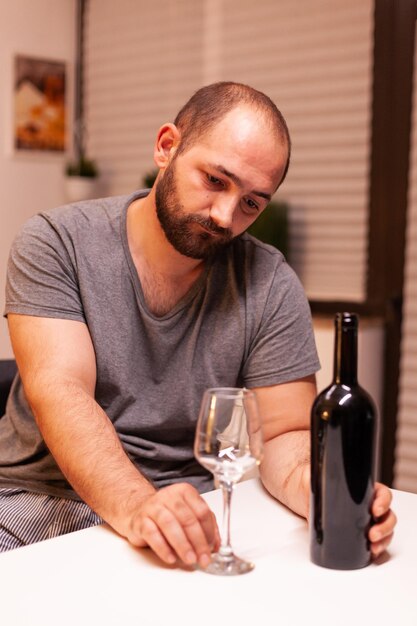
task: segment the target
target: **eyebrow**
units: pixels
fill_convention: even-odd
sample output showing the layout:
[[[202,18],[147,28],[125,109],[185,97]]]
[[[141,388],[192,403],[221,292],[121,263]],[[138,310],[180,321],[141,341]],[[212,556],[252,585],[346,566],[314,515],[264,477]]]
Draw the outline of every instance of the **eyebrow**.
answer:
[[[216,169],[223,174],[232,180],[235,184],[241,188],[243,187],[243,183],[241,179],[235,174],[229,171],[221,165],[213,165],[214,169]],[[270,194],[260,191],[252,190],[252,194],[270,201],[272,196]]]

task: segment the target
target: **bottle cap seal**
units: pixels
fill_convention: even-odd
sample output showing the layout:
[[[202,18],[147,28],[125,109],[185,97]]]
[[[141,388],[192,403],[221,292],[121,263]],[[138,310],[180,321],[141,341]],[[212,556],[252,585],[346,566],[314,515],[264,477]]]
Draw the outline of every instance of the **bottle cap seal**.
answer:
[[[335,315],[335,322],[336,326],[340,326],[344,328],[353,328],[358,329],[358,314],[351,312],[340,312]]]

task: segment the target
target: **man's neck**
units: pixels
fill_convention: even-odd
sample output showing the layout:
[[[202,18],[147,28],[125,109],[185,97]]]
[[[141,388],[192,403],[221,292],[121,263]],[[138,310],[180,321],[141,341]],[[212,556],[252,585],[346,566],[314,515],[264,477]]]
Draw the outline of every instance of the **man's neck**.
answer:
[[[129,246],[133,259],[145,260],[147,266],[152,269],[158,274],[180,280],[182,276],[193,275],[204,268],[204,261],[190,258],[178,252],[168,241],[157,217],[155,201],[155,192],[153,188],[147,197],[136,200],[129,206],[127,216],[127,233]]]
[[[182,299],[201,274],[204,268],[204,261],[190,258],[179,253],[168,241],[162,229],[156,213],[154,189],[149,195],[135,201],[129,206],[127,214],[127,234],[129,247],[141,284],[143,293],[148,307],[155,315],[160,316],[164,315],[174,308],[178,301]]]

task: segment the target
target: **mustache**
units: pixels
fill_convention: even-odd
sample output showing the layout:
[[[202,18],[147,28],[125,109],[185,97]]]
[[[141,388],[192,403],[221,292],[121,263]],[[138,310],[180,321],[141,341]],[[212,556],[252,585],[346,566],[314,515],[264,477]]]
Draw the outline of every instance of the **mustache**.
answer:
[[[204,218],[200,216],[194,215],[190,215],[188,221],[191,223],[197,223],[210,232],[217,235],[220,235],[227,239],[232,239],[232,233],[230,229],[221,227],[216,224],[211,218]]]

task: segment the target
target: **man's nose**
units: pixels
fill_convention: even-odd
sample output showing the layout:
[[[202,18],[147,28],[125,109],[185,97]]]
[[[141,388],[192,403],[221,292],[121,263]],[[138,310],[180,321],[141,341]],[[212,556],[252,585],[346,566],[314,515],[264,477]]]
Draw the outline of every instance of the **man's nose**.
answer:
[[[236,207],[236,203],[235,199],[229,198],[222,198],[213,203],[210,210],[210,216],[213,221],[218,226],[225,229],[230,229],[233,222],[233,218]]]

